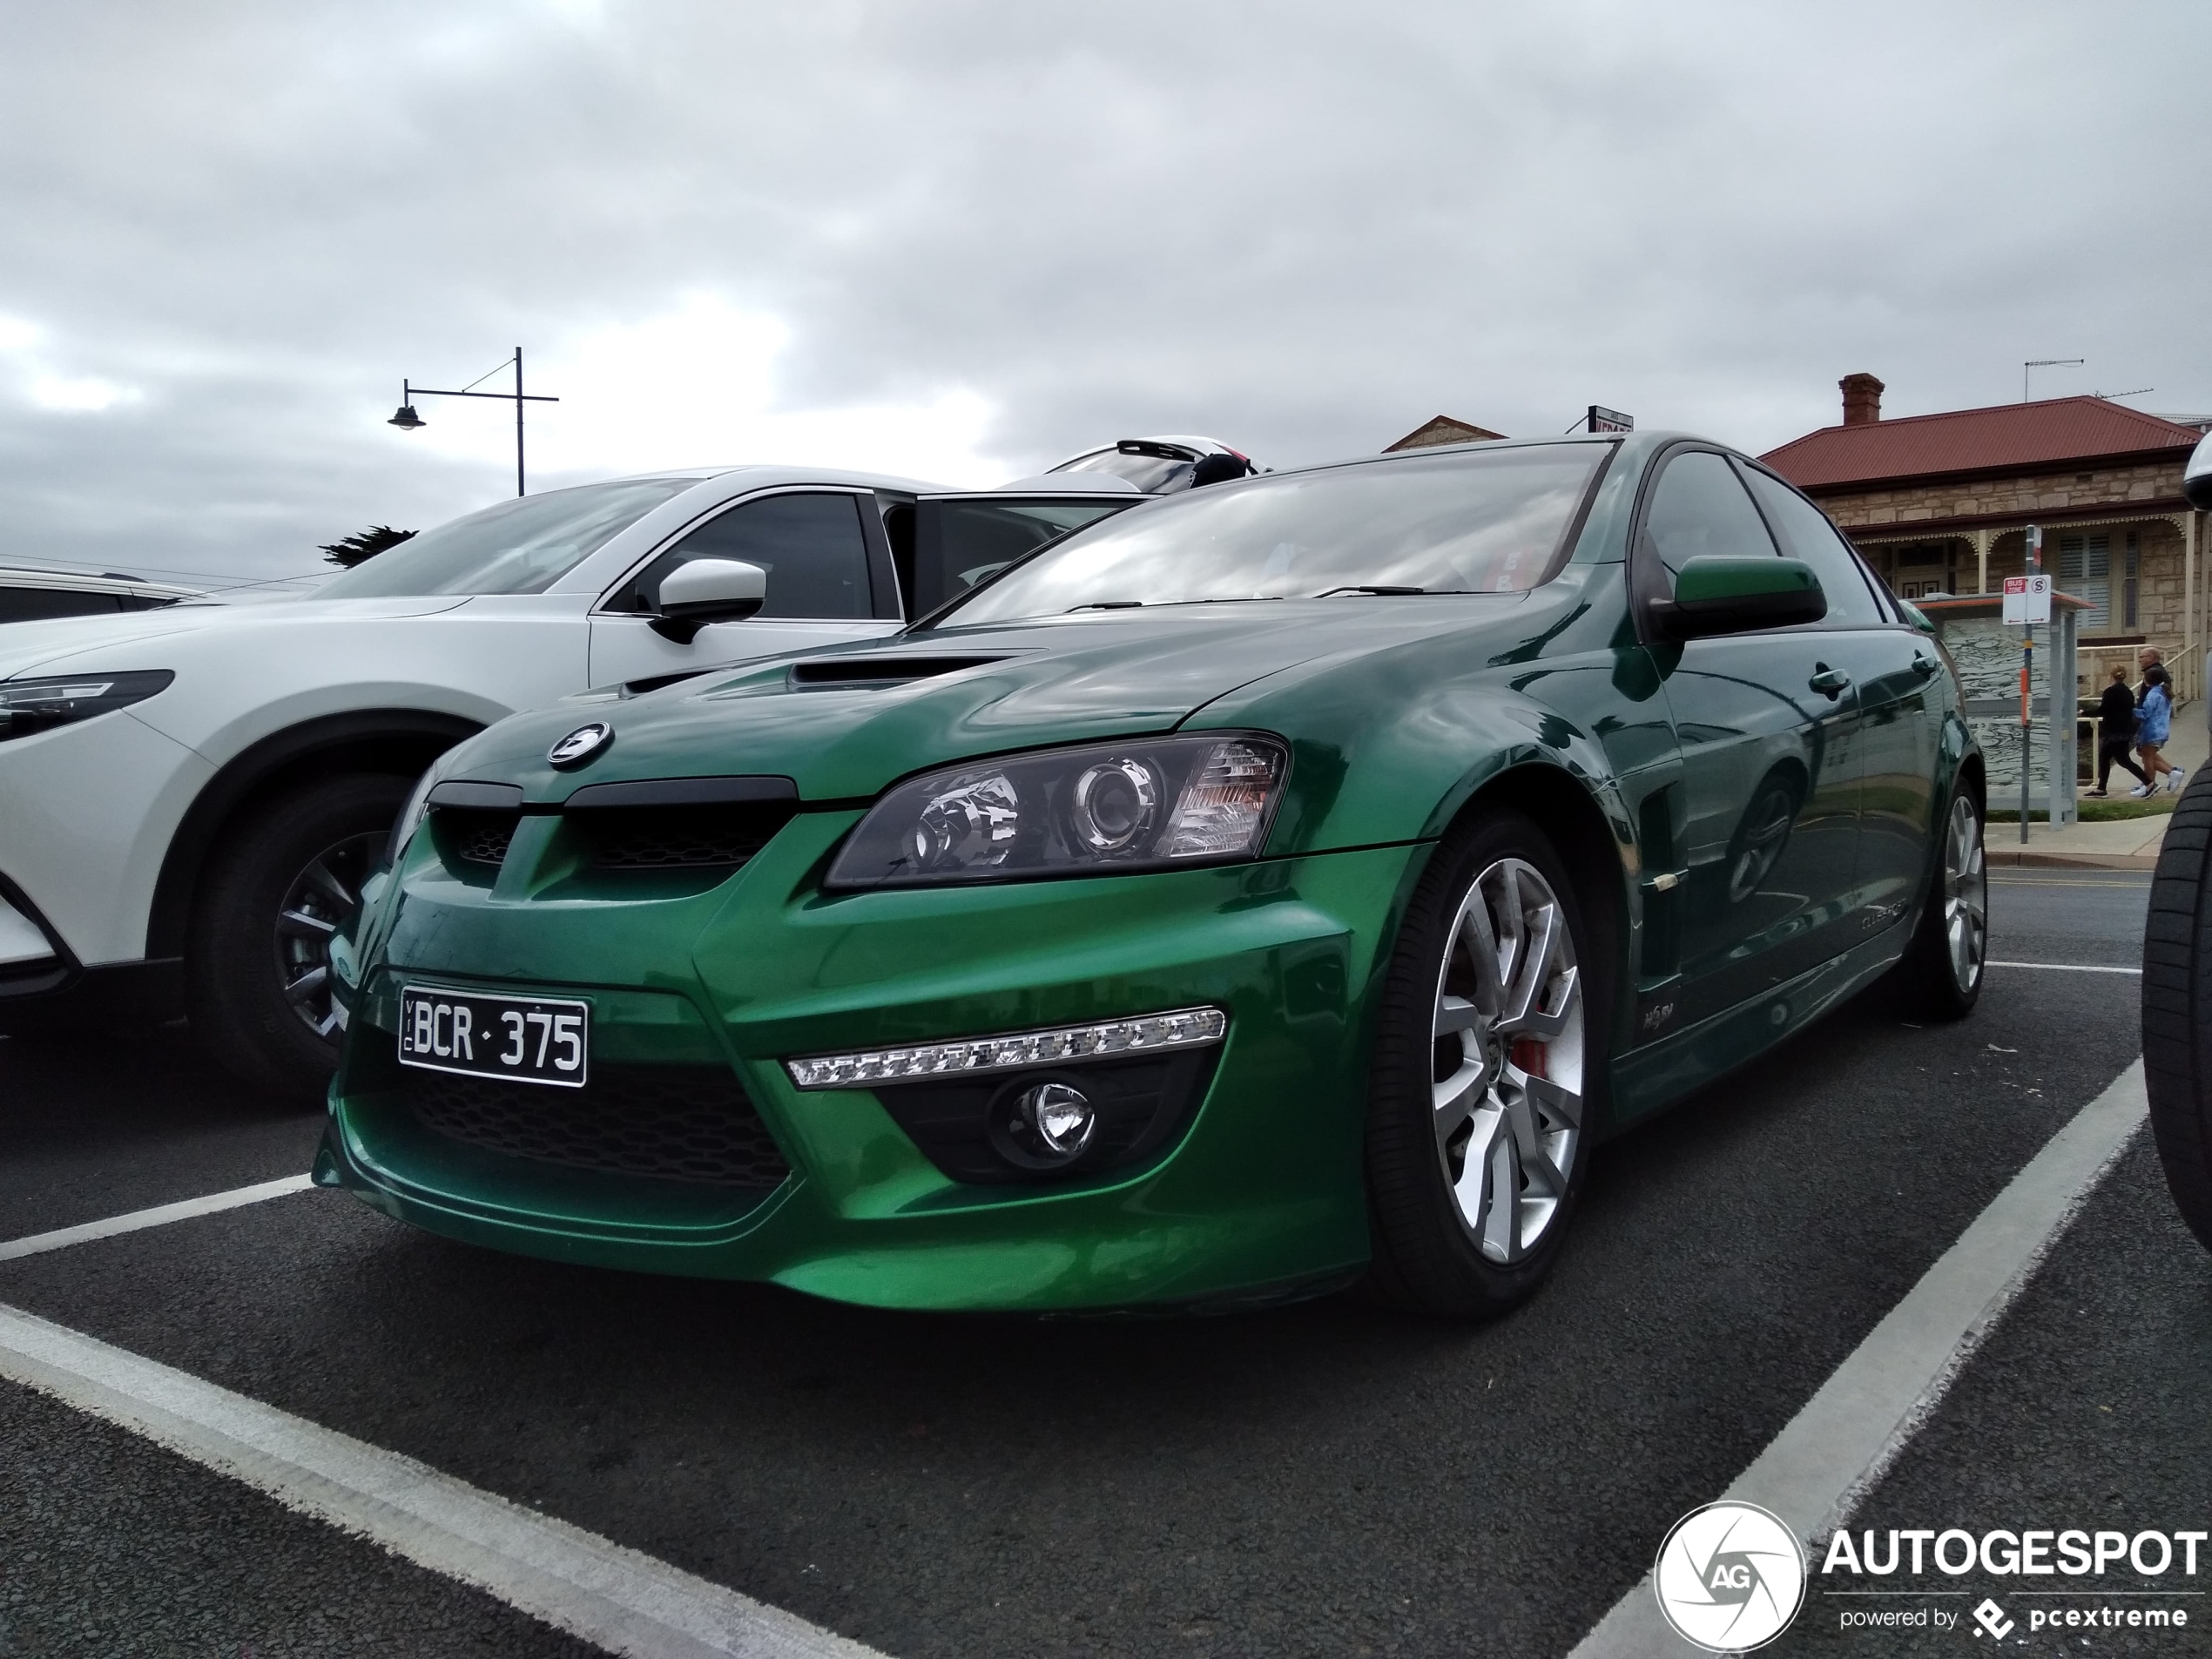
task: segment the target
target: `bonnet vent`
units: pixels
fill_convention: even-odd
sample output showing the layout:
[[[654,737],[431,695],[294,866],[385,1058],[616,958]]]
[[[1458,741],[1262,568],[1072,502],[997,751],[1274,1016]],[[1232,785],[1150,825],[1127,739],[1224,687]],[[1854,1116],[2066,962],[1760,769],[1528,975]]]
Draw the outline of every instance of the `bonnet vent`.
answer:
[[[788,682],[793,688],[862,685],[887,685],[939,677],[1006,660],[1011,653],[995,653],[988,655],[936,656],[874,654],[831,658],[795,663],[789,671]]]

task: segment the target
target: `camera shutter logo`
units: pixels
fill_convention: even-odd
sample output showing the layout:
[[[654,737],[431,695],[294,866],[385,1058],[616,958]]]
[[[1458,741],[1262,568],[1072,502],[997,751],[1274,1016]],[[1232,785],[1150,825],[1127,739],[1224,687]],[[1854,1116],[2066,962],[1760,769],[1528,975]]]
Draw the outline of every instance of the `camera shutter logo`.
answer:
[[[1654,1586],[1661,1611],[1676,1633],[1696,1646],[1711,1652],[1743,1652],[1769,1643],[1787,1629],[1803,1604],[1808,1569],[1801,1544],[1791,1529],[1771,1513],[1755,1505],[1723,1501],[1703,1506],[1679,1520],[1662,1542],[1654,1569]]]
[[[612,728],[604,722],[595,722],[576,729],[556,742],[547,752],[548,763],[557,769],[570,769],[584,764],[606,746],[613,736]]]

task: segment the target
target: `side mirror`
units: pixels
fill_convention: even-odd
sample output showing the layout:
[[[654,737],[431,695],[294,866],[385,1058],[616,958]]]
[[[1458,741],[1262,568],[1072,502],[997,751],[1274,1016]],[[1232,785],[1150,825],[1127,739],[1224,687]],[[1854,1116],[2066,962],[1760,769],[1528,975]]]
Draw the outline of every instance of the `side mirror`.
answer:
[[[1652,604],[1655,619],[1664,637],[1677,640],[1793,625],[1821,620],[1828,613],[1825,598],[1811,567],[1801,560],[1765,556],[1703,556],[1688,559],[1676,574],[1674,598]]]
[[[2209,434],[2197,445],[2185,467],[2183,483],[2184,494],[2190,505],[2199,510],[2212,510],[2212,434]]]
[[[701,630],[711,624],[743,620],[757,613],[765,603],[768,574],[760,566],[742,561],[705,558],[687,561],[669,573],[660,583],[658,612],[650,619],[654,631],[679,644],[689,644]]]
[[[1933,620],[1910,601],[1899,599],[1896,602],[1907,622],[1919,631],[1934,637],[1938,631]]]

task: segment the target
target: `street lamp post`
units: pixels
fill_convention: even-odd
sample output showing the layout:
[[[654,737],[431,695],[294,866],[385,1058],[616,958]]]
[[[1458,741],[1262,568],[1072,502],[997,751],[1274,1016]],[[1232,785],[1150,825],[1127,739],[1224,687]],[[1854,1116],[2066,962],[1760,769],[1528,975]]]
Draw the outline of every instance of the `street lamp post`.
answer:
[[[516,404],[516,487],[518,498],[526,493],[524,466],[524,404],[528,401],[558,401],[556,397],[523,393],[522,348],[517,346],[511,359],[501,364],[466,388],[456,391],[415,388],[403,378],[402,402],[388,423],[409,432],[428,424],[419,417],[412,404],[415,395],[439,395],[510,400]],[[473,390],[474,387],[511,363],[515,376],[515,390],[511,393],[488,393]]]

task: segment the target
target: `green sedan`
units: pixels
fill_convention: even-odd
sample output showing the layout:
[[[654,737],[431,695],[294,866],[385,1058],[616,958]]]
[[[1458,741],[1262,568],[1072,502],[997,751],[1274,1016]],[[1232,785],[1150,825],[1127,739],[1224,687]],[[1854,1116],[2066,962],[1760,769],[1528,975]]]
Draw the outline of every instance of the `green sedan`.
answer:
[[[1966,1014],[1983,976],[1985,777],[1949,660],[1811,502],[1743,456],[1694,438],[1642,435],[1467,446],[1274,474],[1140,505],[1049,543],[891,639],[597,692],[499,724],[443,757],[397,826],[391,863],[332,959],[349,1028],[316,1178],[438,1234],[604,1267],[763,1280],[853,1303],[914,1309],[1227,1308],[1365,1282],[1398,1304],[1448,1317],[1493,1316],[1529,1294],[1557,1259],[1596,1143],[1724,1076],[1886,974],[1925,1017]],[[720,564],[663,584],[671,626],[759,604],[753,567]]]

